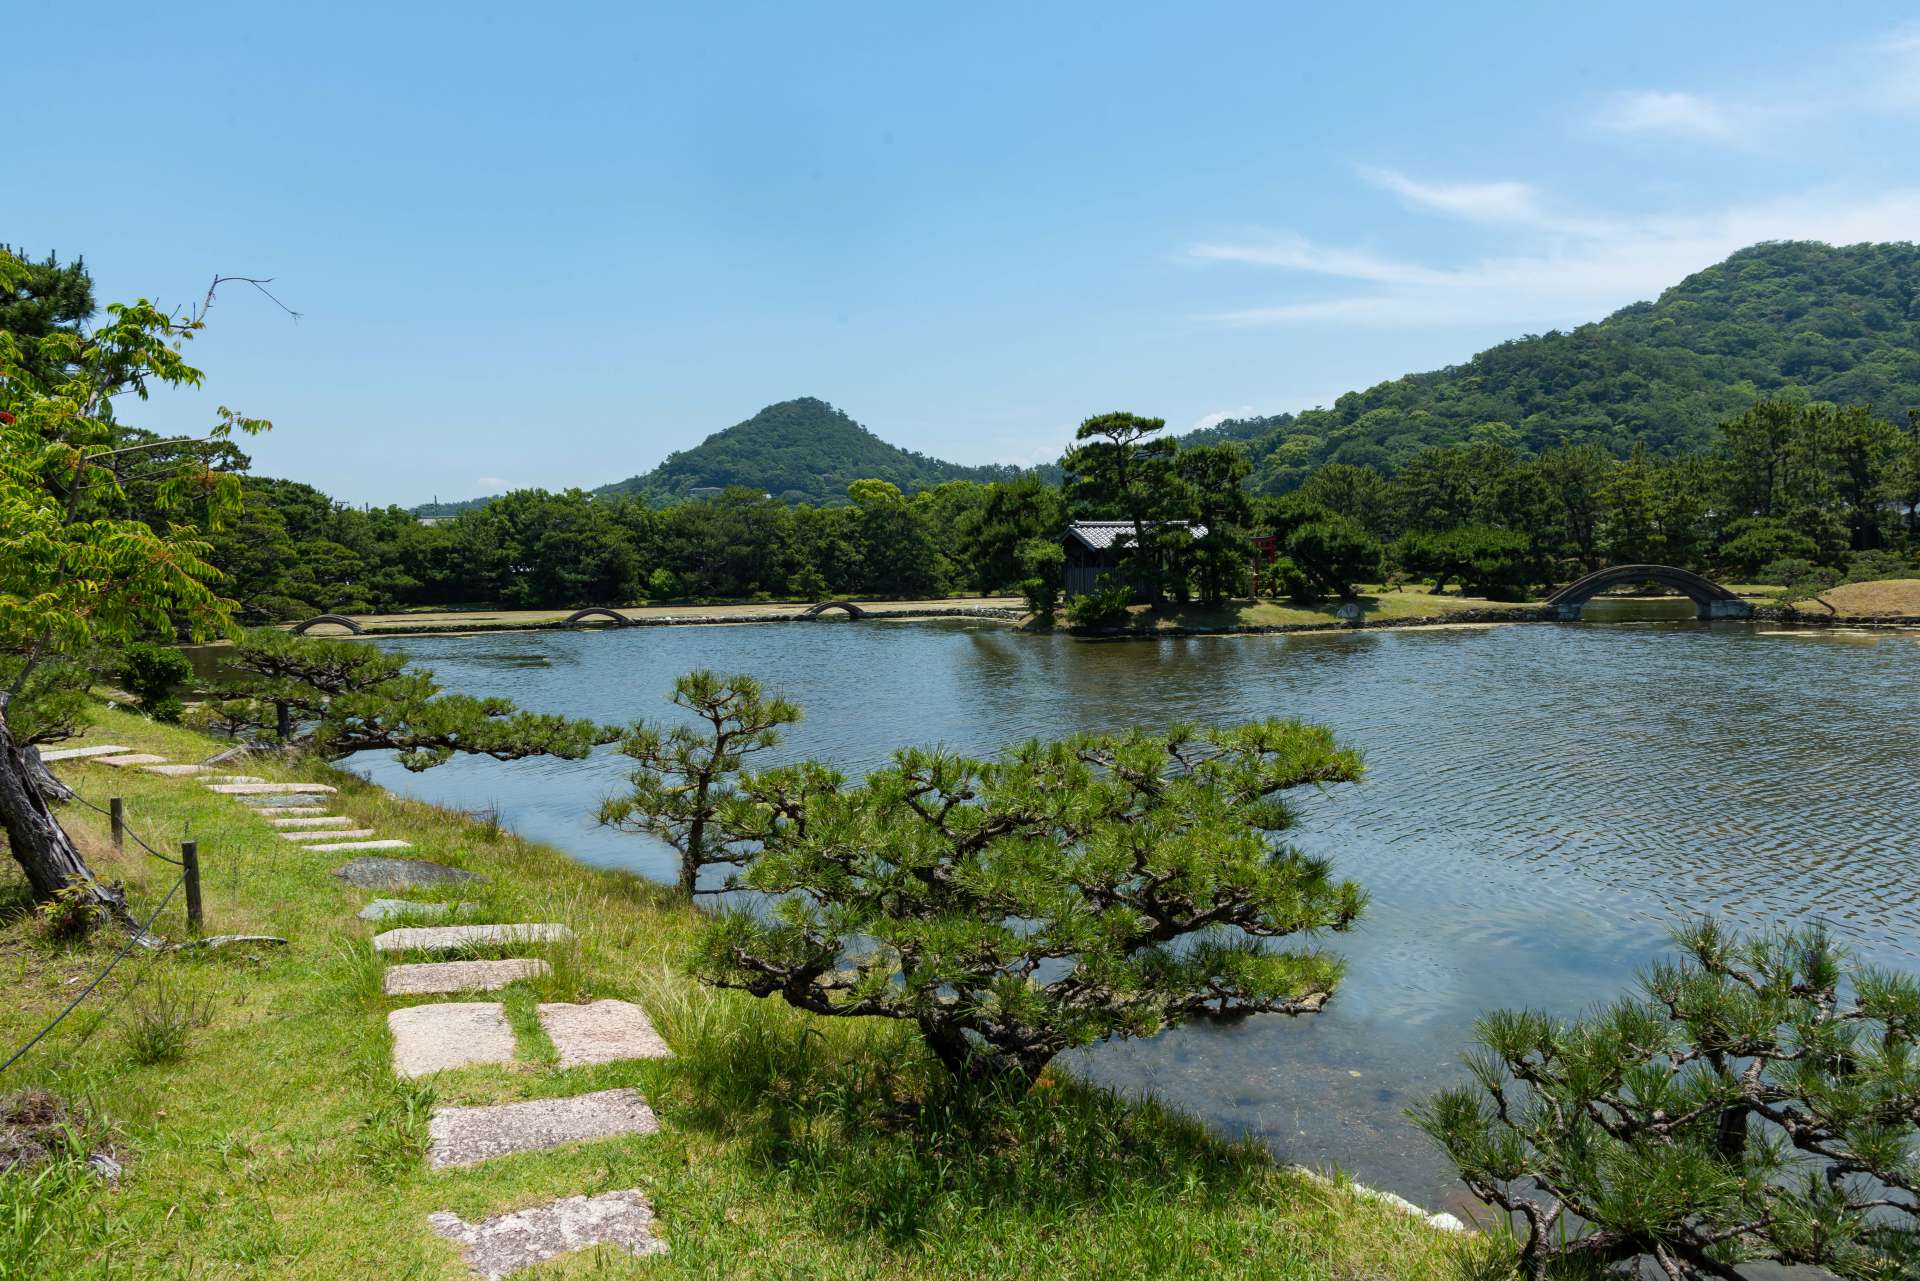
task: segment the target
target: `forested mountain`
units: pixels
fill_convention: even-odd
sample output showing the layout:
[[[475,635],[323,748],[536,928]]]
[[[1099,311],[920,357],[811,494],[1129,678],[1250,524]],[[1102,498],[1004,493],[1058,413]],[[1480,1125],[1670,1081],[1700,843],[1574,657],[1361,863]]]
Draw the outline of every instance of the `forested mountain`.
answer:
[[[1656,301],[1633,304],[1596,323],[1502,343],[1457,366],[1403,377],[1343,396],[1331,407],[1259,421],[1263,430],[1249,435],[1251,423],[1225,423],[1189,438],[1195,443],[1248,438],[1258,489],[1281,493],[1296,488],[1316,464],[1332,461],[1396,470],[1427,446],[1469,441],[1503,442],[1534,453],[1565,443],[1593,442],[1622,457],[1639,444],[1663,456],[1703,450],[1713,443],[1716,425],[1770,393],[1863,406],[1896,418],[1920,403],[1920,246],[1905,242],[1836,247],[1810,241],[1756,244],[1668,289]]]
[[[1000,481],[1016,478],[1022,469],[1004,465],[970,467],[946,462],[888,444],[833,406],[812,397],[771,404],[749,419],[710,436],[694,449],[674,453],[651,472],[593,490],[596,495],[641,497],[657,505],[685,498],[694,491],[743,486],[790,503],[835,504],[847,502],[847,486],[857,479],[885,479],[909,494],[949,480]]]

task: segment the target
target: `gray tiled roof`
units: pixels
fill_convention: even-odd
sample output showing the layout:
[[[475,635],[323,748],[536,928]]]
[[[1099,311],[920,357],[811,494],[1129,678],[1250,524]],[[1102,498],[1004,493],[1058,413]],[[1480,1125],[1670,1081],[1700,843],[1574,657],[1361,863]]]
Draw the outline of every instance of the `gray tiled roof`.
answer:
[[[1103,550],[1119,545],[1131,544],[1135,525],[1130,521],[1077,521],[1068,526],[1068,533],[1093,550]],[[1187,522],[1178,521],[1171,524],[1187,527],[1193,537],[1204,537],[1208,531],[1205,525],[1191,525]]]

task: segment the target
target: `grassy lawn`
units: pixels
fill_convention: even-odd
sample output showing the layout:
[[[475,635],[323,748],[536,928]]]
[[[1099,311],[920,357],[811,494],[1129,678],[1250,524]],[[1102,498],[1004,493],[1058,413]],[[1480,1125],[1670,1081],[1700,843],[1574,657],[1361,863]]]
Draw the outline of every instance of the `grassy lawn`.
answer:
[[[379,966],[353,913],[369,897],[327,874],[345,858],[286,842],[239,803],[184,780],[71,762],[56,767],[91,802],[125,796],[130,825],[165,850],[187,834],[200,842],[209,933],[258,932],[288,937],[287,949],[131,956],[97,994],[4,1078],[7,1091],[42,1086],[79,1107],[127,1168],[117,1191],[65,1161],[0,1178],[0,1276],[11,1278],[456,1278],[468,1275],[454,1248],[426,1228],[427,1213],[453,1209],[468,1221],[564,1196],[638,1187],[652,1200],[670,1255],[638,1261],[603,1250],[546,1264],[538,1277],[830,1278],[1241,1277],[1362,1280],[1444,1278],[1487,1243],[1451,1238],[1410,1217],[1275,1167],[1259,1146],[1220,1141],[1186,1119],[1051,1075],[1026,1099],[993,1105],[944,1090],[914,1039],[897,1026],[814,1019],[764,1001],[703,990],[681,970],[696,916],[649,882],[581,867],[555,850],[310,765],[301,774],[342,786],[327,808],[415,846],[408,854],[486,873],[486,887],[413,895],[478,901],[477,921],[563,921],[578,941],[546,950],[554,972],[505,994],[526,1061],[517,1068],[474,1068],[409,1085],[392,1077]],[[617,1086],[641,1088],[663,1121],[659,1135],[579,1145],[430,1174],[424,1166],[425,1122],[432,1105],[565,1095]],[[10,863],[0,879],[0,964],[11,998],[0,1011],[0,1041],[10,1053],[106,963],[117,939],[61,944],[40,924]],[[606,997],[642,1002],[679,1057],[560,1071],[530,1010],[534,1001]],[[70,804],[62,815],[104,876],[124,879],[142,916],[173,881],[174,869],[134,850],[116,857],[99,814]],[[90,737],[193,762],[218,749],[212,740],[107,711]],[[204,1011],[178,1058],[151,1063],[138,1046],[166,1003]],[[156,927],[180,938],[184,908],[176,896]],[[247,766],[256,775],[290,777],[275,765]]]
[[[1341,602],[1329,601],[1310,607],[1270,601],[1232,601],[1216,609],[1198,605],[1172,606],[1156,611],[1144,605],[1132,609],[1133,626],[1144,631],[1180,628],[1218,628],[1341,623],[1335,611]],[[1423,587],[1411,587],[1395,590],[1376,589],[1359,597],[1369,623],[1419,618],[1439,618],[1469,610],[1497,610],[1530,611],[1532,606],[1452,594],[1438,595]]]

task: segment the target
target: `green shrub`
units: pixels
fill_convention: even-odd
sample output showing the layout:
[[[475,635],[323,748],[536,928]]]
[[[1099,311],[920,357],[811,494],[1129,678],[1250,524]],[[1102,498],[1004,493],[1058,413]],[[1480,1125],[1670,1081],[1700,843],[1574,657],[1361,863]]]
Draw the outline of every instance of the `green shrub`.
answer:
[[[1848,557],[1843,580],[1849,583],[1909,578],[1920,575],[1920,567],[1911,558],[1894,551],[1881,549],[1856,552]]]
[[[138,698],[142,709],[157,720],[178,721],[183,706],[175,695],[176,689],[194,675],[191,664],[179,649],[144,642],[128,645],[121,656],[121,678],[127,690]]]
[[[1134,597],[1133,589],[1124,583],[1097,588],[1073,599],[1068,608],[1068,620],[1073,627],[1095,630],[1123,626],[1128,618],[1128,608]]]

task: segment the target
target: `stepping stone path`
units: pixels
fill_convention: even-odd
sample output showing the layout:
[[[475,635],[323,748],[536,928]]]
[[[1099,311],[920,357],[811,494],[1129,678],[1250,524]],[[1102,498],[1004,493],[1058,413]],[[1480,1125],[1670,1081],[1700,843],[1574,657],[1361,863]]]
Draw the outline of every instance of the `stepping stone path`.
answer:
[[[231,795],[308,794],[332,794],[338,790],[327,784],[287,782],[282,783],[260,782],[216,783],[208,784],[209,789],[217,793]]]
[[[413,951],[450,951],[465,947],[530,942],[539,943],[568,941],[575,936],[565,925],[546,923],[523,923],[399,928],[376,935],[372,941],[376,952]]]
[[[406,1007],[389,1012],[388,1023],[394,1039],[393,1060],[396,1076],[416,1077],[477,1064],[510,1064],[515,1058],[515,1039],[501,1003],[445,1003]]]
[[[167,758],[149,753],[131,753],[126,754],[98,757],[99,763],[117,767],[157,765],[166,764]]]
[[[209,772],[206,766],[191,764],[175,764],[162,763],[158,764],[148,764],[143,767],[144,772],[167,777],[185,777]]]
[[[385,970],[382,989],[387,996],[432,995],[471,991],[496,991],[518,980],[536,978],[547,974],[550,968],[544,960],[517,959],[462,961],[394,965]]]
[[[379,898],[371,901],[357,913],[358,919],[365,921],[380,921],[397,916],[408,915],[438,917],[453,911],[473,910],[477,905],[469,903],[419,902],[402,899]]]
[[[487,880],[484,876],[428,861],[379,857],[367,857],[354,860],[334,870],[332,874],[352,885],[368,889],[400,889],[458,883],[478,883]]]
[[[558,1067],[567,1068],[635,1059],[670,1058],[673,1054],[640,1006],[624,1001],[607,999],[585,1004],[544,1003],[537,1006],[538,1019],[558,1053]]]
[[[566,1143],[657,1132],[659,1122],[638,1091],[624,1087],[565,1098],[551,1098],[504,1104],[437,1109],[429,1122],[429,1167],[436,1170],[469,1165],[511,1154],[549,1149]],[[450,1008],[446,1006],[418,1006],[402,1012]]]
[[[473,1274],[497,1281],[545,1260],[604,1243],[638,1258],[668,1252],[655,1232],[652,1206],[637,1188],[591,1196],[578,1195],[472,1222],[446,1210],[427,1216],[431,1230],[459,1245]],[[429,1120],[428,1167],[438,1171],[574,1143],[657,1133],[659,1121],[639,1091],[624,1088],[494,1105],[438,1107]],[[517,1055],[516,1038],[500,1002],[452,1001],[405,1006],[388,1011],[394,1073],[404,1079],[480,1065],[513,1065]],[[587,1004],[541,1003],[535,1012],[563,1068],[672,1055],[641,1006],[603,999]],[[405,848],[403,840],[338,841],[339,836],[371,836],[371,829],[340,830],[355,820],[297,803],[307,795],[334,791],[324,784],[209,783],[215,792],[240,795],[283,836],[315,850]],[[398,964],[386,968],[381,986],[389,998],[493,991],[552,972],[546,960],[525,957]],[[571,941],[574,932],[556,922],[401,927],[380,932],[371,940],[376,953],[451,951],[466,947]],[[389,890],[485,882],[481,875],[424,860],[363,856],[334,869],[333,875],[356,887]],[[376,897],[357,912],[359,919],[376,922],[404,916],[443,917],[477,905]]]
[[[465,1261],[477,1276],[496,1281],[542,1261],[596,1245],[613,1245],[636,1257],[667,1253],[669,1247],[654,1234],[652,1206],[637,1188],[588,1196],[567,1197],[544,1206],[521,1210],[469,1224],[450,1211],[429,1215],[428,1223],[436,1233],[461,1245]]]
[[[45,763],[102,756],[111,756],[129,753],[132,750],[124,745],[100,745],[40,751],[40,758]]]

